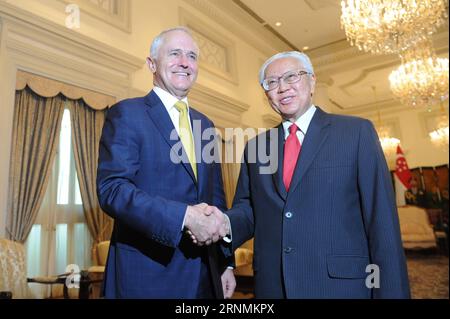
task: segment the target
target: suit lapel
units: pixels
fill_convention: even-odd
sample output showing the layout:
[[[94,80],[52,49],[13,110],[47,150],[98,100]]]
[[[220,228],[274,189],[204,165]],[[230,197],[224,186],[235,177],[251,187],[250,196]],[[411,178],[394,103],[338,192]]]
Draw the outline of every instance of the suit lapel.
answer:
[[[277,145],[278,163],[278,167],[276,171],[272,176],[275,187],[280,196],[285,200],[287,196],[287,192],[283,182],[282,174],[283,170],[284,148],[284,141],[285,143],[284,134],[284,130],[282,124],[281,124],[274,129],[278,129],[278,141]],[[267,139],[267,143],[268,143],[267,147],[270,147],[270,135]],[[276,150],[271,150],[272,152]]]
[[[309,126],[302,145],[300,154],[296,166],[290,188],[289,194],[293,192],[300,182],[308,169],[317,153],[327,138],[329,133],[327,127],[330,123],[326,113],[317,107],[317,109],[313,117]]]
[[[166,109],[156,93],[152,91],[145,97],[146,104],[150,106],[148,113],[151,119],[155,125],[158,129],[164,139],[170,147],[173,155],[179,158],[181,162],[184,167],[188,172],[194,182],[196,182],[194,174],[191,166],[187,157],[186,152],[184,152],[181,156],[174,151],[173,150],[174,145],[180,141],[178,134],[177,134],[174,126]],[[174,132],[172,138],[171,137],[172,132]]]

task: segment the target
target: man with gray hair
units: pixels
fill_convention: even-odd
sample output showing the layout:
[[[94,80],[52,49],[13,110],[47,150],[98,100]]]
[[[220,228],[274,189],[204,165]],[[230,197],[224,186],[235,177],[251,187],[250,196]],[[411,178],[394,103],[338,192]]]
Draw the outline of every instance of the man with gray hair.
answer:
[[[204,115],[190,107],[187,96],[197,77],[199,49],[187,28],[179,27],[164,31],[153,40],[147,64],[153,75],[154,88],[147,96],[124,100],[111,107],[107,114],[100,143],[97,179],[97,192],[101,208],[115,220],[105,273],[104,290],[106,298],[230,298],[235,286],[232,270],[226,269],[227,263],[219,264],[217,242],[228,233],[226,218],[218,209],[226,209],[219,161],[205,162],[201,156],[203,148],[215,138],[202,139],[203,132],[214,127],[213,123]],[[207,246],[199,247],[193,244],[186,231],[196,236],[199,243]],[[198,131],[192,129],[196,125],[202,129]]]
[[[249,141],[245,148],[232,209],[226,213],[231,221],[233,251],[254,236],[254,254],[253,267],[256,298],[408,298],[410,294],[405,259],[400,234],[398,217],[390,174],[375,129],[370,121],[354,117],[328,114],[312,103],[316,79],[309,57],[300,52],[293,51],[276,54],[264,63],[259,74],[259,80],[272,108],[282,116],[282,123],[273,129],[277,132],[277,143],[271,143],[272,134],[262,134]],[[273,174],[260,174],[260,167],[266,164],[249,162],[249,150],[257,150],[258,145],[277,145],[269,150],[270,155],[278,156],[278,170]]]

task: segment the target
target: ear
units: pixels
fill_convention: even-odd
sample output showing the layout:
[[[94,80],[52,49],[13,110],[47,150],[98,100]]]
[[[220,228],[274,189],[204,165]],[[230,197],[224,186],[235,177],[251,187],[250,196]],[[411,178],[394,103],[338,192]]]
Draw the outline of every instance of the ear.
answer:
[[[152,73],[155,73],[156,71],[156,63],[155,59],[151,58],[152,57],[147,57],[146,59],[146,63],[149,69]]]
[[[310,78],[311,84],[311,97],[312,97],[315,91],[316,77],[314,73],[312,76],[311,74],[311,80]]]

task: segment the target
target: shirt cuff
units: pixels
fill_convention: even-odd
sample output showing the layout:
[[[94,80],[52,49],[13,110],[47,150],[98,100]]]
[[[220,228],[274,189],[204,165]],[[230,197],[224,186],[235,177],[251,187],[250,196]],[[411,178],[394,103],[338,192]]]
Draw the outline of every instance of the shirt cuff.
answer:
[[[186,207],[186,209],[182,224],[181,231],[182,232],[183,232],[185,223],[185,220],[187,215],[187,211],[188,207]]]
[[[229,218],[225,213],[224,215],[227,221],[229,231],[229,235],[228,233],[224,238],[223,236],[223,240],[227,243],[231,243],[232,241],[232,236],[231,223]]]

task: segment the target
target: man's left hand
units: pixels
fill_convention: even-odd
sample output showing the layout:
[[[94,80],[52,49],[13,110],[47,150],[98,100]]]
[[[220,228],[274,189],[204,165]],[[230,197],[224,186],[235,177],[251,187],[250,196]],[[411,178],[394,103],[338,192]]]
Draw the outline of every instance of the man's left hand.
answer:
[[[224,272],[221,277],[222,286],[223,290],[224,298],[227,299],[231,298],[233,294],[236,287],[236,282],[233,270],[228,268]]]

